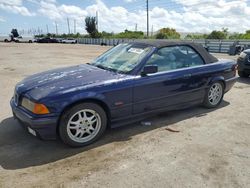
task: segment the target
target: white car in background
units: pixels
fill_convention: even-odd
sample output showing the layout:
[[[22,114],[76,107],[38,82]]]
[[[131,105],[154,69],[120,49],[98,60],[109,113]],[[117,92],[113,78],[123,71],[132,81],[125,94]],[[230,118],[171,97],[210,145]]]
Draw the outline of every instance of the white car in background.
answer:
[[[27,37],[17,36],[19,37],[14,37],[13,41],[14,39],[14,42],[28,43],[32,43],[34,41],[33,37]]]
[[[26,36],[28,37],[21,37],[23,36],[14,37],[13,40],[11,36],[6,36],[4,37],[0,37],[0,41],[7,42],[13,42],[11,41],[16,42],[26,43],[30,43],[34,42],[34,38],[32,37]]]
[[[60,42],[63,43],[73,44],[77,43],[77,40],[72,38],[67,38],[69,39],[64,39]]]
[[[0,41],[3,42],[1,41],[6,42],[10,42],[11,40],[10,36],[0,36]]]

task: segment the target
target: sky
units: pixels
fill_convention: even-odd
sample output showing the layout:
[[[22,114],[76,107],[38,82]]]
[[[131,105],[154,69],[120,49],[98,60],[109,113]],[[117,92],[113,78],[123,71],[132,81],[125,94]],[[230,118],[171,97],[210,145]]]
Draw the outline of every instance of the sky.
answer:
[[[12,28],[16,28],[24,35],[31,33],[39,34],[39,32],[47,33],[47,28],[50,33],[56,33],[56,25],[59,33],[68,33],[67,20],[68,18],[71,32],[86,33],[84,20],[86,16],[95,16],[98,11],[98,27],[99,31],[115,32],[115,33],[124,31],[126,29],[131,30],[135,30],[137,24],[137,30],[146,31],[146,0],[57,0],[0,0],[0,35],[5,35],[9,34]],[[230,32],[239,32],[243,33],[250,28],[250,0],[149,0],[149,19],[150,31],[156,31],[161,28],[166,27],[174,28],[179,32],[191,32],[206,33],[223,28],[228,28]],[[76,27],[74,31],[74,22]]]

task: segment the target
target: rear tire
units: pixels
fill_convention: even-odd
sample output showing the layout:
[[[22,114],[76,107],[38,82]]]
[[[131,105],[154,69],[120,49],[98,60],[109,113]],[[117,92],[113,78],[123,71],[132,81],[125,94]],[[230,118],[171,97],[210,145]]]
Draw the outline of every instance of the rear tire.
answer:
[[[72,108],[68,110],[62,115],[59,126],[59,134],[61,139],[64,143],[73,147],[77,147],[89,145],[101,137],[106,129],[107,125],[107,116],[103,108],[98,105],[94,103],[82,103],[72,107]]]
[[[239,76],[245,78],[250,76],[243,71],[238,71],[238,74]]]
[[[219,105],[223,99],[224,93],[224,84],[221,82],[216,82],[212,83],[212,84],[207,91],[203,102],[203,106],[207,108],[214,108],[218,106],[219,106]]]

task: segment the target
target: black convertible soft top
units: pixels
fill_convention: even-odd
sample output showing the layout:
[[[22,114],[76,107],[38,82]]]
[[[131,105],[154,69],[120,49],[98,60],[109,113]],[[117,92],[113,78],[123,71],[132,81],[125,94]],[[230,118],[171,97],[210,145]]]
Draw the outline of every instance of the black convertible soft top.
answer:
[[[154,40],[143,40],[139,42],[134,42],[132,43],[138,44],[142,44],[150,46],[153,46],[159,48],[170,46],[178,46],[182,45],[189,46],[199,53],[203,59],[206,64],[208,64],[213,63],[218,61],[218,59],[212,55],[200,44],[192,42],[174,41],[155,40]]]

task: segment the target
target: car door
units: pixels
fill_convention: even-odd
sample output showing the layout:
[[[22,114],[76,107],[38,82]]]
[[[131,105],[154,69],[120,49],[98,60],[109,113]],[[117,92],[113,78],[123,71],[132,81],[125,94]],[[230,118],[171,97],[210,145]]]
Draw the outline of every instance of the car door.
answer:
[[[166,108],[173,108],[176,106],[183,106],[187,105],[192,102],[199,102],[203,99],[205,92],[204,88],[208,78],[203,78],[202,66],[204,66],[204,62],[199,54],[192,49],[191,47],[187,46],[173,46],[169,47],[165,47],[160,49],[155,53],[151,57],[148,61],[145,66],[150,65],[158,65],[158,72],[156,73],[145,76],[139,76],[135,81],[133,92],[133,113],[136,114],[148,112],[159,109]]]

